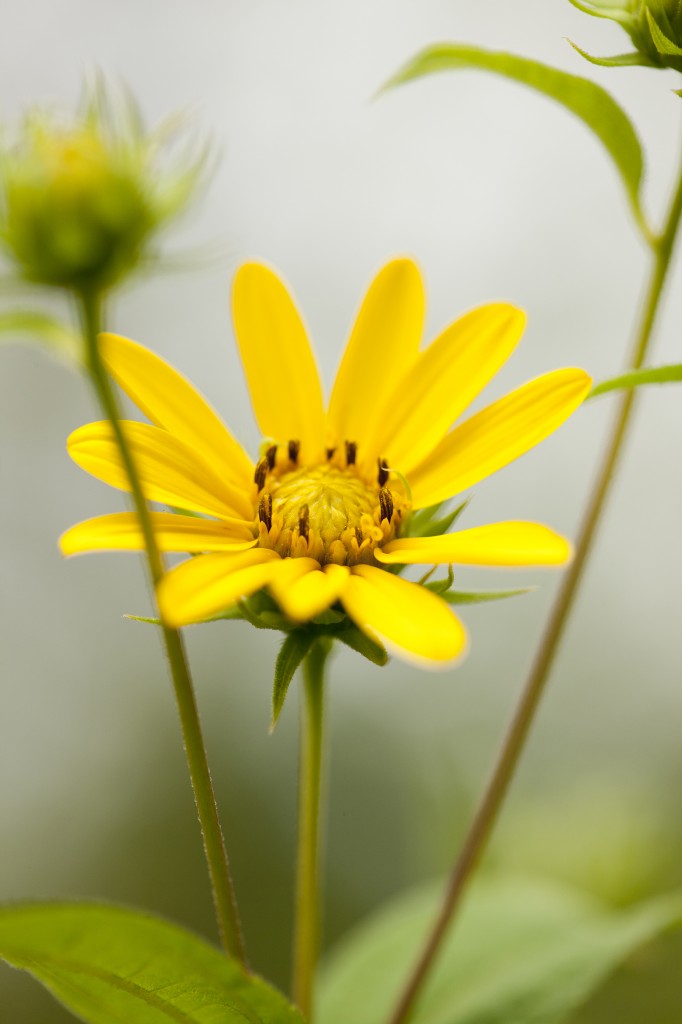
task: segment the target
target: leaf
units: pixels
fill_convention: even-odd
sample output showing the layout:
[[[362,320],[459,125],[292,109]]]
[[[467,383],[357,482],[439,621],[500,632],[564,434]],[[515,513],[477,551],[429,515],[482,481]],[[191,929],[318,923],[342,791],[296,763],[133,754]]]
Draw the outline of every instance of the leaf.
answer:
[[[82,364],[82,343],[79,334],[51,315],[40,312],[24,310],[19,310],[0,314],[0,335],[5,342],[17,341],[17,336],[28,335],[27,340],[44,344],[56,355],[70,363]]]
[[[455,44],[437,44],[423,50],[386,83],[384,90],[433,73],[470,68],[495,72],[531,87],[557,101],[581,119],[599,138],[612,158],[620,174],[638,224],[648,239],[651,235],[640,207],[639,190],[643,173],[643,157],[639,140],[629,119],[622,109],[604,89],[589,80],[569,74],[532,60],[501,52],[488,51],[474,47]]]
[[[440,517],[439,514],[450,499],[421,510],[414,514],[409,525],[408,536],[421,537],[440,535],[446,533],[467,507],[470,499],[465,500],[452,511]]]
[[[356,628],[350,625],[330,634],[335,638],[366,658],[375,665],[382,667],[388,662],[388,655],[385,649]]]
[[[608,67],[623,67],[634,66],[657,67],[657,65],[645,55],[636,51],[629,53],[607,57],[598,57],[591,55],[576,44],[568,39],[569,43],[578,54],[594,65]]]
[[[592,3],[587,3],[582,0],[568,0],[572,5],[582,12],[595,17],[604,18],[626,24],[630,24],[635,20],[632,14],[628,10],[620,8],[614,3],[607,2],[603,3],[596,2]]]
[[[255,976],[246,976],[235,962],[192,933],[161,919],[128,909],[96,904],[34,904],[8,905],[0,908],[0,956],[13,966],[28,971],[74,1014],[89,1024],[165,1024],[302,1024],[302,1018],[280,993]]]
[[[283,706],[286,695],[293,676],[310,649],[316,638],[313,632],[302,629],[295,629],[288,633],[280,649],[275,667],[272,702],[272,719],[270,729],[274,730]]]
[[[533,591],[534,587],[514,589],[510,590],[468,591],[447,590],[445,591],[437,590],[437,584],[426,583],[426,587],[435,591],[443,600],[452,605],[476,604],[504,599],[529,593]]]
[[[678,892],[646,904],[617,911],[600,904],[578,890],[537,880],[502,877],[474,884],[411,1017],[412,1024],[559,1024],[592,994],[624,959],[662,931],[682,925],[682,895]],[[320,989],[318,1024],[375,1024],[388,1019],[432,922],[442,893],[440,887],[429,887],[399,898],[356,930],[329,959],[323,972]]]
[[[645,8],[649,27],[654,44],[658,52],[666,55],[677,56],[682,55],[682,49],[673,42],[663,31],[655,20],[648,7]]]
[[[590,399],[615,390],[632,389],[643,385],[669,383],[682,381],[682,364],[674,364],[656,368],[642,369],[628,372],[600,383],[594,387],[588,396]]]

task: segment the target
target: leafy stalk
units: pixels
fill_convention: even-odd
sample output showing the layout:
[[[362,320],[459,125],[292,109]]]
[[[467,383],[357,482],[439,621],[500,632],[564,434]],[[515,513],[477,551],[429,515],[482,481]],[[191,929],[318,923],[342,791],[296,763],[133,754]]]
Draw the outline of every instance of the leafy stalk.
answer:
[[[224,840],[220,823],[194,691],[182,638],[179,632],[162,625],[162,632],[178,707],[190,777],[201,827],[220,936],[225,950],[246,968],[246,956]],[[131,489],[133,502],[142,530],[152,588],[156,587],[164,571],[163,560],[154,535],[148,508],[132,453],[121,425],[121,418],[117,399],[100,356],[98,340],[102,319],[102,303],[99,293],[85,291],[77,296],[86,347],[86,365],[101,408],[111,427]]]
[[[497,759],[451,873],[440,909],[415,966],[389,1020],[389,1024],[406,1024],[442,947],[444,939],[459,908],[462,894],[485,847],[512,779],[547,681],[575,598],[622,451],[634,404],[635,389],[626,392],[622,399],[598,475],[586,508],[576,543],[574,559],[565,576],[526,683],[498,753]],[[663,230],[652,242],[653,259],[649,283],[628,368],[631,372],[640,369],[645,360],[668,271],[682,213],[682,166]]]

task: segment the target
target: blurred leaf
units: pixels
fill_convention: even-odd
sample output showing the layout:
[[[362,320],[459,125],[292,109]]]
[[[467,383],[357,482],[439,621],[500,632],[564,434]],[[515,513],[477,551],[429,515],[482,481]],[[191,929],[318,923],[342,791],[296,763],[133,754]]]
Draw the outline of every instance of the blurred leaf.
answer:
[[[409,525],[408,535],[414,537],[423,537],[441,535],[447,532],[469,504],[469,498],[463,502],[452,511],[442,516],[439,515],[450,499],[420,510],[413,515]]]
[[[12,343],[21,340],[45,345],[51,352],[71,364],[82,365],[82,342],[78,333],[51,315],[35,311],[20,310],[0,314],[0,341]]]
[[[506,53],[489,51],[474,47],[455,44],[439,44],[424,49],[385,84],[384,89],[397,86],[432,73],[473,68],[498,73],[528,86],[554,99],[580,118],[598,137],[612,158],[620,174],[638,224],[647,238],[651,237],[642,212],[639,200],[639,189],[643,172],[643,157],[640,144],[630,120],[622,109],[604,89],[589,80],[569,74],[531,60]]]
[[[604,18],[620,22],[624,24],[629,23],[633,20],[633,15],[626,9],[619,7],[617,2],[610,0],[601,3],[597,2],[589,3],[584,0],[568,0],[572,5],[582,12],[595,17]]]
[[[538,880],[499,877],[474,884],[409,1021],[413,1024],[560,1024],[598,988],[624,959],[659,933],[682,924],[682,894],[678,892],[624,911],[616,911],[594,901],[581,891]],[[398,899],[355,931],[330,958],[324,969],[319,994],[319,1024],[373,1024],[388,1019],[434,918],[442,894],[441,887],[429,887]]]
[[[281,647],[276,661],[273,687],[271,732],[274,729],[282,709],[291,680],[316,639],[315,634],[304,629],[293,629],[286,637]]]
[[[622,67],[635,66],[656,67],[656,65],[645,55],[636,51],[624,54],[605,57],[598,57],[591,55],[576,44],[568,39],[569,43],[578,54],[591,63],[598,66],[611,67]]]
[[[95,904],[35,904],[8,905],[0,909],[0,956],[15,967],[28,971],[72,1012],[89,1024],[120,1024],[124,1021],[139,1024],[219,1024],[302,1024],[302,1018],[281,994],[257,977],[244,974],[235,961],[190,932],[161,919],[127,909]]]
[[[334,632],[333,637],[363,656],[376,665],[382,667],[388,662],[388,654],[384,648],[372,640],[354,626],[349,625]]]
[[[643,385],[669,383],[682,381],[682,364],[675,364],[661,367],[632,371],[602,382],[594,387],[587,398],[592,398],[616,390],[632,389]]]
[[[509,590],[469,591],[446,590],[446,591],[437,590],[437,584],[428,584],[424,585],[429,589],[434,590],[443,600],[452,605],[476,604],[504,599],[529,593],[533,591],[535,587],[522,588]]]

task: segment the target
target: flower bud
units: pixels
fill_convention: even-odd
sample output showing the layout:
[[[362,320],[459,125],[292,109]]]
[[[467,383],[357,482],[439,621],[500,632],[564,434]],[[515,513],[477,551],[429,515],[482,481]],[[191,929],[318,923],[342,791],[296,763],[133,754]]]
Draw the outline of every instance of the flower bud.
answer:
[[[106,290],[134,269],[148,253],[149,244],[158,229],[188,201],[200,177],[201,162],[165,171],[158,166],[159,139],[145,134],[129,106],[118,123],[105,97],[82,115],[66,122],[44,112],[28,116],[16,139],[0,152],[0,240],[25,279],[42,284],[64,287],[81,292],[87,289]]]
[[[580,53],[594,63],[606,66],[623,66],[637,64],[660,68],[673,68],[682,72],[682,4],[677,0],[623,0],[619,6],[608,0],[569,0],[572,4],[585,13],[618,22],[629,35],[636,49],[636,53],[610,58],[594,58],[578,48]]]

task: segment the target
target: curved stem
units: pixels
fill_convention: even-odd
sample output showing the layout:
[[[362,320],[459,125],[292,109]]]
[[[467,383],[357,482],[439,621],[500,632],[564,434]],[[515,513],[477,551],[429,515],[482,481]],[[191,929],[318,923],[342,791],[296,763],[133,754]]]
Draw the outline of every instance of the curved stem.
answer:
[[[584,569],[619,460],[634,404],[636,389],[631,389],[622,399],[597,478],[586,508],[576,542],[574,559],[565,576],[521,696],[501,745],[496,761],[450,876],[441,908],[413,971],[389,1020],[389,1024],[405,1024],[440,950],[443,940],[458,909],[462,893],[485,847],[512,779],[547,681]],[[638,329],[628,365],[629,370],[640,369],[645,359],[666,278],[682,212],[682,169],[676,191],[672,200],[664,230],[653,244],[653,264]]]
[[[162,626],[162,633],[176,697],[190,777],[201,827],[221,941],[226,951],[246,967],[246,957],[224,840],[221,828],[194,691],[182,638],[178,631]],[[97,339],[102,317],[100,297],[92,292],[77,295],[86,343],[87,366],[100,405],[112,429],[132,493],[133,502],[142,530],[151,580],[154,588],[164,572],[164,564],[156,542],[146,501],[132,454],[122,427],[118,402],[101,359]]]
[[[319,949],[320,921],[320,877],[319,852],[321,775],[323,747],[324,691],[324,670],[330,647],[329,641],[321,640],[313,645],[304,661],[304,698],[302,702],[300,766],[299,778],[298,839],[292,993],[294,1001],[308,1021],[312,1021],[313,985]]]

